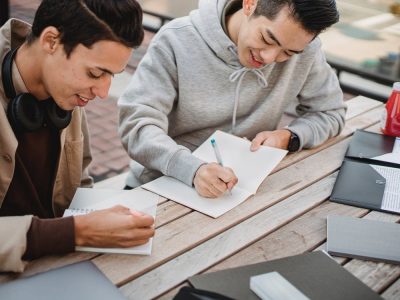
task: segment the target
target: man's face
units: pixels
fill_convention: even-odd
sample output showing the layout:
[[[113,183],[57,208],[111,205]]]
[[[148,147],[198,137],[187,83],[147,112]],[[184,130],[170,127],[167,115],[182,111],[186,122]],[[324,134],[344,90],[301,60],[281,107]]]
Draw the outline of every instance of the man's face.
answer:
[[[68,59],[62,45],[51,55],[46,58],[42,77],[44,86],[49,95],[51,95],[60,108],[66,110],[71,110],[78,106],[85,106],[88,102],[96,97],[105,98],[107,97],[113,75],[122,72],[128,62],[132,49],[114,41],[100,41],[87,48],[81,44],[75,47]]]
[[[239,59],[242,65],[249,68],[260,68],[267,64],[275,62],[283,62],[287,60],[292,56],[302,52],[307,45],[313,40],[314,35],[304,30],[299,23],[295,21],[289,15],[288,8],[283,8],[278,14],[274,20],[270,20],[264,16],[248,17],[243,22],[239,30],[237,43],[238,49]]]

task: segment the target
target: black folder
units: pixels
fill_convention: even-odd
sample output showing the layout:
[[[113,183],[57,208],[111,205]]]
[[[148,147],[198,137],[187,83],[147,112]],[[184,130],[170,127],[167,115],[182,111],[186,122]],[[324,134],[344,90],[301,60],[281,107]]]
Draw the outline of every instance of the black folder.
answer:
[[[337,300],[356,299],[370,300],[382,298],[331,258],[327,255],[320,251],[308,253],[265,262],[194,276],[189,279],[189,283],[197,289],[205,290],[218,293],[234,299],[260,299],[249,289],[250,281],[250,277],[253,276],[276,271],[293,285],[306,296],[311,299]]]
[[[362,130],[357,130],[354,134],[352,138],[351,142],[345,156],[349,158],[362,159],[371,159],[375,157],[393,152],[393,150],[396,138],[391,136],[370,132]]]
[[[386,184],[386,180],[371,166],[381,166],[387,168],[395,168],[400,169],[400,165],[395,163],[377,160],[374,157],[390,153],[392,153],[396,138],[394,137],[358,130],[354,134],[337,177],[330,199],[331,201],[369,209],[394,213],[399,213],[393,211],[381,209]]]

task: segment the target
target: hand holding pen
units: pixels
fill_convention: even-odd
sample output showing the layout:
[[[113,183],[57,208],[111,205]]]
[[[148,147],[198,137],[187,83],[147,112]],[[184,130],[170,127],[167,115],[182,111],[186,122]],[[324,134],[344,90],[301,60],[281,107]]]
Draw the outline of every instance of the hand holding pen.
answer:
[[[197,192],[202,196],[211,198],[215,198],[220,196],[228,190],[231,190],[238,181],[236,176],[231,168],[225,167],[223,165],[221,154],[218,149],[218,146],[215,151],[216,141],[210,143],[212,144],[218,163],[210,163],[202,165],[197,171],[194,178],[193,182]]]

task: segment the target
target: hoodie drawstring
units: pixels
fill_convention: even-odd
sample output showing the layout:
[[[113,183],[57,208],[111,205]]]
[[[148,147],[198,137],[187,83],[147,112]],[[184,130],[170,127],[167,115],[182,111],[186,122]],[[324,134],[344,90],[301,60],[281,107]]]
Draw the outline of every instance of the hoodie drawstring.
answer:
[[[232,120],[232,124],[231,133],[234,134],[235,130],[236,122],[236,118],[237,110],[239,102],[239,97],[240,87],[244,77],[248,72],[251,72],[255,74],[258,79],[258,83],[262,88],[266,88],[268,85],[268,83],[264,76],[263,72],[259,69],[251,69],[244,67],[241,68],[233,72],[229,77],[230,82],[234,82],[238,80],[239,80],[236,87],[234,102],[234,106]]]

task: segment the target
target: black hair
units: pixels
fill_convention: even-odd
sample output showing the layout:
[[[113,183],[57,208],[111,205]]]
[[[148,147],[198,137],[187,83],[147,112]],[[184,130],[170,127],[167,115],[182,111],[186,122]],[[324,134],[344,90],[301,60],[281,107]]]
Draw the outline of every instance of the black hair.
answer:
[[[335,0],[259,0],[255,9],[254,16],[264,16],[269,19],[273,20],[284,7],[288,7],[290,14],[296,22],[297,20],[307,32],[317,35],[324,30],[339,21],[339,13],[337,9]]]
[[[37,10],[34,19],[31,32],[27,39],[27,43],[31,43],[40,36],[42,32],[46,27],[53,26],[57,28],[60,33],[60,40],[68,57],[78,44],[82,44],[88,48],[95,43],[102,40],[106,40],[118,42],[130,48],[134,48],[139,46],[143,40],[144,36],[144,32],[142,24],[142,10],[139,4],[134,0],[43,0]]]

